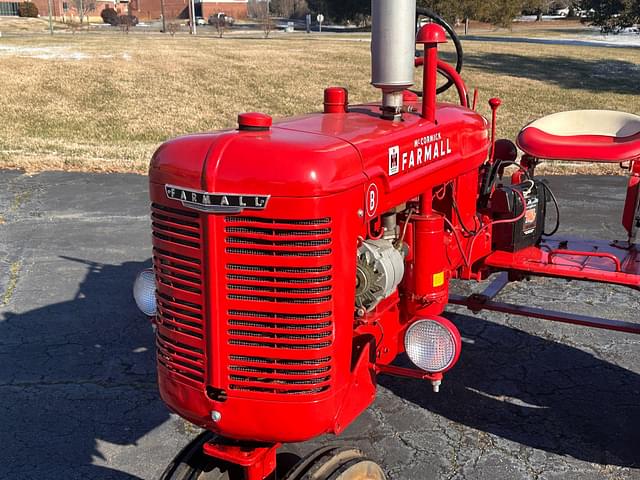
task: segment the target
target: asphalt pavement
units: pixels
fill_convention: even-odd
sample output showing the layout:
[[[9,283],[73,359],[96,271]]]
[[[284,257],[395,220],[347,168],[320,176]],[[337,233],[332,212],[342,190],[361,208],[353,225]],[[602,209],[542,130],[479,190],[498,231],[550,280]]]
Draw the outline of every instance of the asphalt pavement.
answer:
[[[0,479],[156,479],[176,453],[199,432],[164,407],[156,389],[153,334],[147,319],[136,310],[130,288],[137,272],[150,264],[150,223],[148,217],[147,180],[145,176],[60,173],[30,175],[0,170],[0,452]],[[449,314],[464,335],[463,353],[457,366],[446,377],[439,394],[432,393],[429,383],[381,376],[377,400],[339,439],[328,436],[288,448],[301,454],[325,442],[356,444],[385,466],[390,479],[406,480],[439,479],[640,479],[640,337],[491,313],[474,314],[454,306]],[[625,237],[619,221],[625,190],[624,177],[553,177],[552,184],[561,202],[564,233],[612,239]],[[623,288],[544,279],[509,285],[498,299],[639,322],[640,293]],[[468,292],[481,290],[482,285],[462,285],[455,288]]]

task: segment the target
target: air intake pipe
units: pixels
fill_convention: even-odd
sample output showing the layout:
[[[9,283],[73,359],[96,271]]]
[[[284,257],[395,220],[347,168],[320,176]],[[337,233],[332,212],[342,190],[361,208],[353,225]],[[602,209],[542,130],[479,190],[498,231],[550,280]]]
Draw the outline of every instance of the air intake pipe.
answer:
[[[416,9],[416,0],[372,0],[372,41],[371,45],[372,63],[372,85],[382,90],[383,94],[382,107],[382,117],[395,120],[401,117],[403,102],[403,91],[414,84],[415,31]]]

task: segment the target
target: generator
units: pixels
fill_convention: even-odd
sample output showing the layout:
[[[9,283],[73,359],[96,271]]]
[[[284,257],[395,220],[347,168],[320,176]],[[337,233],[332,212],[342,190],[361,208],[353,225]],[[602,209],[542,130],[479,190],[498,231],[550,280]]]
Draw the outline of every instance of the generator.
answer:
[[[230,480],[384,479],[384,469],[356,449],[327,445],[292,465],[281,465],[276,454],[282,443],[304,441],[325,434],[339,434],[374,401],[378,375],[392,375],[425,380],[437,393],[447,371],[455,366],[461,351],[461,337],[454,323],[441,315],[448,304],[465,305],[474,311],[486,309],[638,334],[640,325],[495,302],[493,298],[505,284],[533,275],[604,282],[640,289],[640,262],[634,237],[640,222],[640,116],[586,111],[534,122],[521,131],[516,143],[495,137],[499,99],[490,99],[491,120],[476,112],[477,91],[472,100],[459,73],[463,52],[453,29],[433,12],[425,12],[433,21],[416,29],[416,0],[372,0],[372,84],[382,92],[380,101],[352,106],[346,88],[330,87],[323,92],[324,111],[275,121],[265,112],[240,113],[236,128],[181,137],[162,144],[153,156],[149,171],[153,268],[140,273],[134,285],[134,298],[155,326],[159,391],[166,405],[180,416],[205,430],[167,469],[163,478]],[[631,173],[623,220],[629,238],[614,243],[557,238],[546,231],[548,205],[559,206],[549,186],[535,177],[535,166],[543,159],[622,162]],[[493,279],[485,294],[463,297],[449,292],[450,281],[484,280]],[[457,48],[456,68],[438,59],[438,45],[447,41],[447,32]],[[450,86],[456,89],[458,103],[436,102],[437,93]],[[416,66],[423,69],[422,91],[412,91]],[[438,87],[439,75],[447,82]]]

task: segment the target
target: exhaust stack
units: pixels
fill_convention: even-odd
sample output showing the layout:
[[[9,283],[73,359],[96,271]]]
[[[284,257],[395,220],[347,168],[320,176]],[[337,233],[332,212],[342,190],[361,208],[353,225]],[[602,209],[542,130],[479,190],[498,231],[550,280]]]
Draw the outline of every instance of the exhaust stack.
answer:
[[[403,91],[414,84],[415,29],[416,9],[416,0],[372,0],[372,42],[371,46],[372,60],[372,85],[382,90],[383,94],[382,105],[382,117],[395,120],[401,117],[403,102]]]

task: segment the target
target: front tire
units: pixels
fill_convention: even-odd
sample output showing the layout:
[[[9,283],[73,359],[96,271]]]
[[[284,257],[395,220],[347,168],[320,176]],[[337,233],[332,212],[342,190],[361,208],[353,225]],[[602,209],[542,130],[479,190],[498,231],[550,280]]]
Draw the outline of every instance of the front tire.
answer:
[[[211,432],[206,431],[199,435],[186,446],[171,462],[160,477],[160,480],[243,480],[244,474],[240,468],[218,460],[204,454],[203,449],[204,444],[214,439],[215,435]]]
[[[348,447],[335,447],[330,446],[320,448],[301,460],[284,480],[386,480],[386,476],[379,465],[366,457],[359,449]]]

